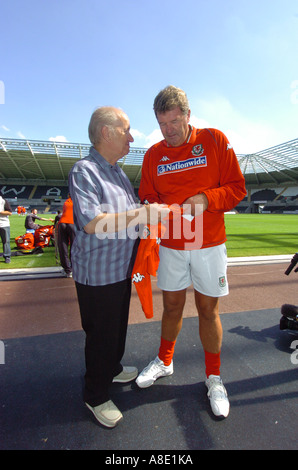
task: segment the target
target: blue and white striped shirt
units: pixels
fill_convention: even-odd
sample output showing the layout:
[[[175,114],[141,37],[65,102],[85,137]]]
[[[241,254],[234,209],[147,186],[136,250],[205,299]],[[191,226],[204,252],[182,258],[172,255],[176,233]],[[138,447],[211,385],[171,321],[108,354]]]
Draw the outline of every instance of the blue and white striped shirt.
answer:
[[[69,174],[69,189],[73,203],[74,217],[76,236],[72,246],[71,258],[73,275],[74,280],[84,285],[104,285],[118,282],[130,277],[133,261],[133,252],[136,242],[136,236],[127,236],[127,230],[116,233],[103,234],[100,240],[99,234],[87,234],[83,228],[98,215],[105,212],[110,213],[124,212],[136,208],[137,203],[133,188],[128,178],[118,164],[111,165],[91,146],[89,155],[83,159],[76,162]],[[132,230],[136,233],[136,228]]]

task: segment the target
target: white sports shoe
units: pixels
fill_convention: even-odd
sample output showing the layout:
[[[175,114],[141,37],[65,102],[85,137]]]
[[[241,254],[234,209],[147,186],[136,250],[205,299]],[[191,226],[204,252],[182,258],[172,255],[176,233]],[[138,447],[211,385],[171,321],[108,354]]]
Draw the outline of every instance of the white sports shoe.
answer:
[[[207,396],[209,397],[211,408],[215,416],[222,417],[227,417],[229,413],[230,406],[226,390],[219,376],[211,375],[206,379],[205,384],[208,389]]]
[[[166,376],[173,374],[173,360],[169,366],[165,366],[163,362],[157,356],[154,360],[150,362],[148,366],[144,368],[142,372],[139,375],[136,380],[137,385],[141,388],[146,388],[152,385],[157,379],[161,377]]]

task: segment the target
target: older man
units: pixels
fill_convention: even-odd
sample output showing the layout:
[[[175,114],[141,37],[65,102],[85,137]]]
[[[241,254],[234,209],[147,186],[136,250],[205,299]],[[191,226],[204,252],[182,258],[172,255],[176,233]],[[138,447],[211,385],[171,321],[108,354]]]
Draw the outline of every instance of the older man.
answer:
[[[69,175],[69,188],[73,203],[74,221],[76,234],[72,249],[72,269],[77,291],[83,329],[86,333],[85,356],[86,366],[84,399],[87,406],[102,425],[113,428],[122,418],[122,414],[110,398],[110,387],[113,382],[129,382],[137,376],[138,372],[135,367],[122,366],[121,362],[125,348],[131,290],[131,273],[134,261],[139,224],[150,222],[150,216],[158,217],[163,207],[156,204],[140,207],[136,202],[134,191],[127,176],[116,162],[129,152],[130,144],[133,140],[130,131],[130,124],[127,116],[122,110],[112,107],[101,107],[93,112],[89,126],[89,137],[92,144],[89,155],[75,164]]]

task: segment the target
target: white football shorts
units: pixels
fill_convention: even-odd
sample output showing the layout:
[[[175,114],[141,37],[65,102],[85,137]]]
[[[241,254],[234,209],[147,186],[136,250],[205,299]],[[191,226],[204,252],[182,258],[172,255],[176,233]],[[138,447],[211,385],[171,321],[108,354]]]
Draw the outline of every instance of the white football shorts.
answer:
[[[161,246],[159,251],[160,261],[158,271],[158,279],[157,284],[160,289],[166,291],[177,291],[185,289],[192,284],[195,290],[206,296],[217,297],[228,295],[229,291],[227,277],[227,253],[225,243],[218,246],[196,250],[175,250]]]

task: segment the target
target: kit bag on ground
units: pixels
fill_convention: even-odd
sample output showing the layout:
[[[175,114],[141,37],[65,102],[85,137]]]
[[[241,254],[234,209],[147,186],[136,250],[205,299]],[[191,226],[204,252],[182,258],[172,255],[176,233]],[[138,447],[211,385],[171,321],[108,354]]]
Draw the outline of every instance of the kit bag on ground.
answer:
[[[41,247],[45,247],[50,245],[51,239],[54,235],[54,226],[52,225],[47,225],[49,226],[44,226],[39,228],[35,230],[34,237],[34,243],[36,247],[40,246]]]
[[[15,238],[15,242],[17,246],[19,249],[30,250],[34,248],[34,235],[31,233],[26,233],[26,234],[19,236]]]

